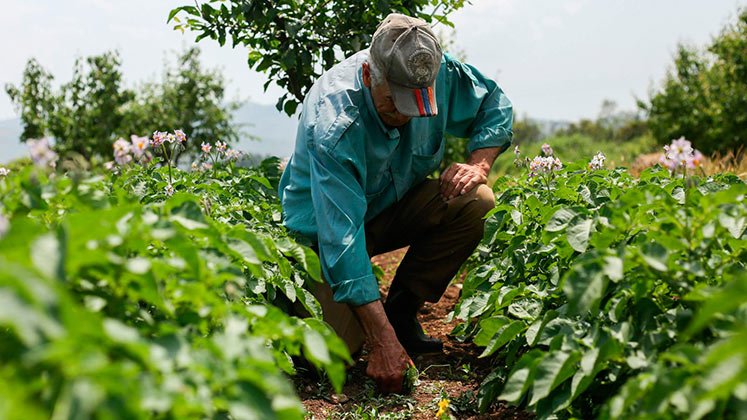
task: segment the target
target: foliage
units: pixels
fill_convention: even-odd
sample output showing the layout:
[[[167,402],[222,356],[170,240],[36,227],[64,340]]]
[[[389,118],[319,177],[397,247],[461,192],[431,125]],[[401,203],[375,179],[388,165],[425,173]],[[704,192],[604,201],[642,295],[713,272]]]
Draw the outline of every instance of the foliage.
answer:
[[[176,8],[171,11],[167,21],[174,22],[176,30],[188,29],[197,32],[196,42],[209,37],[223,46],[229,38],[232,47],[241,46],[248,48],[247,62],[251,69],[269,74],[265,89],[273,82],[287,92],[277,102],[277,110],[283,110],[289,115],[294,114],[309,88],[324,70],[331,68],[340,59],[367,47],[378,24],[389,12],[398,12],[421,18],[429,22],[436,21],[449,24],[445,16],[464,5],[464,0],[400,0],[377,2],[350,0],[282,0],[278,1],[208,0]]]
[[[225,142],[238,140],[238,132],[231,122],[231,113],[238,107],[236,103],[224,101],[224,80],[217,71],[203,69],[199,60],[199,50],[191,47],[180,55],[175,67],[166,67],[161,83],[147,83],[137,90],[125,89],[120,69],[121,61],[117,53],[109,52],[96,56],[76,60],[72,80],[62,85],[58,92],[51,88],[53,77],[33,59],[28,61],[20,86],[6,85],[6,91],[20,113],[24,129],[20,141],[52,136],[56,151],[64,156],[81,155],[87,158],[110,155],[112,143],[117,137],[129,139],[131,135],[148,135],[160,127],[184,130],[191,138],[220,139]],[[195,142],[187,144],[186,153],[197,156],[199,149]]]
[[[747,10],[742,10],[735,23],[727,26],[711,43],[704,53],[695,48],[681,45],[676,54],[673,68],[664,79],[660,89],[651,92],[648,102],[639,101],[639,106],[647,112],[651,131],[660,142],[683,135],[698,142],[701,149],[708,155],[716,151],[724,153],[730,150],[735,150],[747,143],[747,116],[744,111],[747,107],[747,61],[745,54],[747,47]]]
[[[465,280],[462,297],[453,315],[463,321],[452,334],[486,348],[481,356],[497,358],[495,371],[484,380],[477,399],[483,411],[497,399],[534,409],[541,419],[552,416],[590,418],[744,417],[747,413],[747,355],[744,332],[747,321],[747,306],[744,295],[747,284],[747,184],[731,174],[706,178],[674,176],[657,166],[633,178],[623,169],[593,171],[580,161],[554,173],[548,187],[529,177],[501,178],[496,182],[497,205],[487,218],[485,238]]]
[[[145,418],[160,417],[303,418],[303,408],[286,376],[295,372],[294,358],[303,358],[326,374],[337,390],[344,379],[344,363],[351,362],[344,343],[321,321],[321,308],[304,286],[308,281],[320,281],[319,261],[313,251],[292,239],[280,225],[280,209],[275,190],[279,177],[276,160],[270,160],[260,169],[226,169],[191,173],[174,170],[174,195],[163,192],[169,180],[168,167],[128,166],[109,173],[72,172],[51,174],[33,167],[21,168],[0,180],[0,213],[10,218],[10,229],[0,240],[0,365],[0,418]],[[286,314],[289,305],[303,305],[314,317],[303,320]]]
[[[568,136],[554,136],[546,138],[541,142],[527,143],[519,143],[520,152],[522,157],[539,155],[541,151],[541,145],[545,142],[553,145],[554,154],[564,161],[576,162],[587,161],[596,153],[603,152],[607,157],[610,167],[630,167],[639,155],[652,152],[656,149],[656,142],[651,136],[643,136],[624,142],[595,140],[594,138],[584,135],[577,134]],[[492,169],[492,180],[507,174],[520,176],[523,171],[515,166],[511,158],[512,153],[509,151],[497,159]]]
[[[557,132],[556,134],[562,136],[582,135],[590,137],[598,141],[627,142],[639,137],[646,135],[648,131],[648,125],[646,120],[640,114],[632,112],[618,111],[616,102],[609,100],[604,100],[601,107],[598,117],[594,120],[590,119],[582,119]]]

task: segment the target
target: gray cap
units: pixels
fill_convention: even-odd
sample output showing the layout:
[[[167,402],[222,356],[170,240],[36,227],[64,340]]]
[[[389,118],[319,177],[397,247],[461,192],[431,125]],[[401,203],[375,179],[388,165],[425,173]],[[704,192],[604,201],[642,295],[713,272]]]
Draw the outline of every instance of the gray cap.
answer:
[[[392,13],[381,22],[373,36],[370,51],[370,56],[385,74],[397,110],[404,115],[415,117],[426,117],[436,115],[438,111],[436,102],[435,81],[440,67],[442,52],[439,42],[428,24],[423,20],[400,14]]]

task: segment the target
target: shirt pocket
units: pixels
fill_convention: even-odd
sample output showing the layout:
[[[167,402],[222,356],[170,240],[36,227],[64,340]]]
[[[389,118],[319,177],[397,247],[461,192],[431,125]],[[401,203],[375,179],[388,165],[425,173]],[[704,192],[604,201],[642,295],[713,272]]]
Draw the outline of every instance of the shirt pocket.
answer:
[[[425,154],[413,153],[412,158],[412,172],[415,184],[423,180],[437,169],[443,158],[445,141],[442,138],[435,152],[430,154]]]

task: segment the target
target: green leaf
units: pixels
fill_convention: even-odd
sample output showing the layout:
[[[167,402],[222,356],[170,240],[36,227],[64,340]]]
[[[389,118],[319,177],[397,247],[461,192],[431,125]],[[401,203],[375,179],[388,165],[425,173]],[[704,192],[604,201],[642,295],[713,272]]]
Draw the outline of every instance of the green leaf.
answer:
[[[667,263],[668,255],[668,250],[660,244],[655,242],[651,242],[643,245],[641,251],[641,255],[646,263],[652,268],[659,271],[666,272],[668,269]]]
[[[577,352],[556,351],[545,356],[536,367],[534,377],[534,385],[532,393],[532,398],[528,405],[533,406],[540,400],[548,397],[553,390],[564,381],[571,377],[578,369],[578,363],[581,355]]]
[[[31,258],[36,268],[41,273],[49,278],[64,280],[65,276],[64,266],[65,264],[65,247],[63,231],[59,231],[58,235],[51,233],[41,236],[32,243],[31,248]]]
[[[733,205],[724,205],[719,215],[719,222],[721,226],[728,230],[732,237],[739,239],[744,233],[747,226],[747,216],[743,215],[740,215],[739,206],[731,204]]]
[[[595,312],[606,290],[607,284],[607,279],[601,266],[598,259],[592,259],[575,264],[564,278],[563,285],[563,290],[568,299],[568,312],[571,314],[583,314],[588,311]]]
[[[593,219],[586,219],[579,217],[575,217],[569,224],[567,230],[567,240],[573,249],[579,252],[585,252],[588,246],[590,233],[592,229],[593,223]]]
[[[517,320],[505,325],[500,328],[479,357],[481,358],[489,356],[515,338],[526,329],[526,323]]]
[[[304,338],[304,348],[308,357],[313,361],[318,363],[327,364],[331,363],[330,354],[324,339],[320,333],[312,329],[306,329],[303,334]]]
[[[566,208],[562,208],[556,211],[548,222],[545,230],[550,232],[554,232],[559,231],[565,228],[572,219],[577,216],[576,212],[570,209]]]
[[[513,404],[518,404],[526,392],[532,384],[535,376],[534,372],[537,365],[542,359],[543,352],[539,350],[535,349],[525,353],[512,369],[508,379],[505,384],[502,392],[498,399],[506,401]]]

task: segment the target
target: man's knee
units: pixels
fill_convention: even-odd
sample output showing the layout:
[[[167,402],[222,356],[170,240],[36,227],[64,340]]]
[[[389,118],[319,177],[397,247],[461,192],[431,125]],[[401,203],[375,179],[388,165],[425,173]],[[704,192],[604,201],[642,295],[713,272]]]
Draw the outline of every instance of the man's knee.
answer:
[[[495,207],[495,196],[491,188],[484,184],[480,184],[475,190],[475,204],[476,209],[475,211],[479,214],[481,219],[490,211]]]

